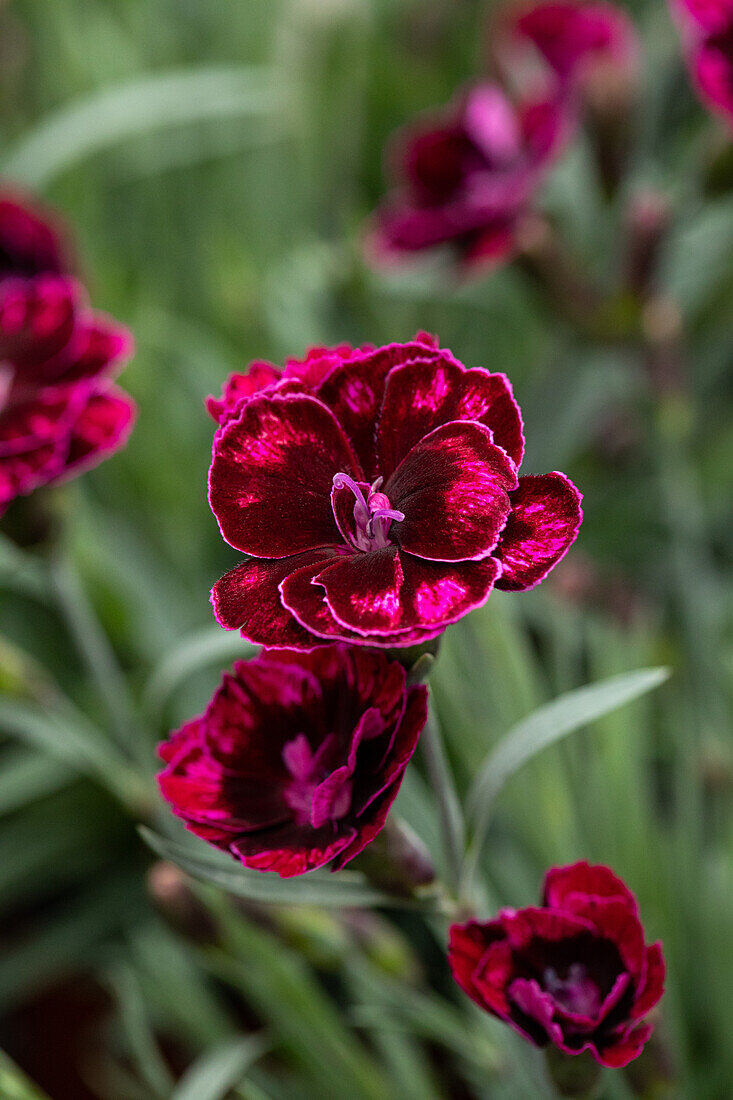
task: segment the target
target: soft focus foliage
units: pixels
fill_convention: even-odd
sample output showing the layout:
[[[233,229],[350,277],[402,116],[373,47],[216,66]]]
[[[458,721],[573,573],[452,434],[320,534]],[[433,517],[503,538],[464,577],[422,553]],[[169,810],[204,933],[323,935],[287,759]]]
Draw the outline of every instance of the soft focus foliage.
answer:
[[[258,877],[186,835],[155,791],[155,744],[203,710],[231,661],[252,656],[246,641],[212,623],[208,590],[236,561],[205,501],[213,427],[203,400],[256,358],[280,364],[311,346],[382,345],[434,331],[462,363],[508,374],[521,407],[527,444],[522,473],[561,469],[584,491],[584,525],[571,554],[531,593],[494,592],[486,605],[449,629],[430,681],[460,802],[503,736],[556,697],[642,667],[669,665],[669,684],[593,721],[557,744],[541,729],[542,753],[512,773],[496,799],[478,862],[481,919],[534,899],[545,868],[582,859],[611,866],[637,896],[647,938],[664,944],[668,989],[645,1052],[625,1070],[603,1071],[602,1100],[661,1097],[728,1100],[733,1070],[730,1036],[733,750],[731,746],[733,406],[733,151],[728,124],[700,102],[688,70],[689,50],[665,4],[647,0],[623,4],[641,39],[638,66],[584,83],[575,134],[535,192],[514,259],[468,281],[436,255],[408,268],[373,269],[364,257],[372,217],[390,191],[382,157],[393,133],[443,109],[476,78],[496,77],[490,32],[499,7],[479,0],[8,0],[0,5],[1,173],[59,210],[78,238],[78,273],[93,303],[135,333],[137,351],[123,378],[140,411],[127,447],[83,477],[7,509],[0,546],[0,917],[6,949],[0,962],[0,1047],[55,1100],[169,1100],[186,1071],[199,1096],[331,1100],[522,1100],[554,1096],[536,1051],[467,999],[450,978],[438,898],[403,909],[365,908],[394,889],[369,885],[353,864],[327,879]],[[418,750],[394,808],[445,872],[437,811]],[[155,863],[135,831],[140,820],[164,837],[165,864]],[[568,696],[558,729],[579,729],[582,701]],[[172,857],[216,882],[224,889],[196,886],[172,864]],[[63,532],[50,559],[32,549]]]

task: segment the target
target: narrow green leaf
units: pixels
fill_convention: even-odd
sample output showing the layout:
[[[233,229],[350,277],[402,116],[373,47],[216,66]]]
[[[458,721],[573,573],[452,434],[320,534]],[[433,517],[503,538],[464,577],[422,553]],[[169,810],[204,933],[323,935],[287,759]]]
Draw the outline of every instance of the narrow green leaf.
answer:
[[[264,1037],[260,1035],[252,1035],[228,1041],[201,1055],[180,1080],[171,1095],[171,1100],[223,1100],[235,1086],[239,1085],[248,1069],[266,1050],[268,1045]]]
[[[173,1079],[159,1046],[135,970],[124,961],[119,961],[107,971],[107,982],[115,999],[120,1019],[124,1029],[131,1058],[140,1075],[153,1093],[162,1098],[170,1097]]]
[[[4,752],[2,759],[2,767],[0,771],[0,815],[12,812],[67,785],[75,776],[75,772],[58,761],[34,751],[19,750]]]
[[[667,668],[639,670],[616,676],[602,682],[568,692],[535,711],[515,726],[487,756],[469,792],[467,800],[467,815],[473,826],[473,839],[464,864],[464,878],[472,876],[488,828],[493,802],[511,777],[539,752],[569,734],[601,718],[662,684],[671,675]]]
[[[342,870],[337,874],[316,871],[294,879],[282,879],[274,873],[266,873],[248,870],[231,859],[206,852],[199,854],[191,848],[163,838],[145,827],[140,827],[140,834],[146,842],[158,855],[174,863],[193,878],[217,886],[232,895],[273,904],[308,905],[338,908],[388,906],[406,908],[435,909],[435,901],[429,897],[414,901],[392,896],[372,887],[361,874]]]
[[[92,775],[124,802],[136,805],[147,794],[142,780],[101,730],[95,726],[69,702],[63,713],[42,710],[39,706],[0,696],[0,731],[14,736],[44,751],[74,770],[78,774]]]
[[[266,67],[198,67],[165,72],[102,90],[62,108],[38,124],[8,155],[2,167],[3,174],[36,187],[41,187],[88,157],[134,137],[169,127],[225,118],[267,114],[274,111],[279,101],[278,91]]]
[[[47,1096],[26,1076],[4,1052],[0,1051],[0,1097],[4,1100],[48,1100]]]

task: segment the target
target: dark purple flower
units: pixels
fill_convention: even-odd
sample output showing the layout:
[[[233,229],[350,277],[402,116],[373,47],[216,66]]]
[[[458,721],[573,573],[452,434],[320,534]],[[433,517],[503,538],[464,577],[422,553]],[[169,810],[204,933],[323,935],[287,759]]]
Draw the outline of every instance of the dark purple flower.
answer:
[[[42,275],[31,278],[5,278],[0,281],[0,513],[16,497],[94,465],[124,444],[134,421],[135,407],[129,397],[111,383],[133,350],[130,334],[105,316],[92,311],[79,284],[65,276]]]
[[[465,367],[424,333],[411,342],[367,350],[317,350],[302,364],[292,364],[273,380],[258,363],[256,389],[248,394],[245,380],[231,379],[213,410],[221,425],[215,435],[208,498],[225,540],[249,558],[218,581],[212,592],[213,611],[220,624],[268,647],[307,648],[335,639],[388,648],[426,642],[488,598],[493,586],[519,591],[536,585],[558,563],[574,540],[581,522],[580,494],[561,472],[517,478],[524,447],[521,415],[506,375]]]
[[[636,900],[624,883],[607,867],[580,863],[550,870],[545,877],[543,907],[501,911],[495,920],[453,925],[450,931],[449,962],[457,983],[482,1008],[508,1023],[521,1035],[540,1047],[552,1044],[567,1055],[589,1052],[602,1066],[622,1067],[639,1055],[653,1028],[641,1022],[663,995],[665,966],[660,942],[646,947]]]
[[[131,334],[104,315],[91,311],[81,284],[62,271],[69,265],[65,247],[57,227],[14,194],[0,194],[0,515],[15,497],[79,472],[100,461],[124,444],[134,421],[135,407],[129,397],[111,383],[133,350]]]
[[[733,124],[733,0],[675,0],[671,5],[673,12],[679,12],[688,63],[695,83],[704,101],[715,111],[723,115],[729,124]]]
[[[356,855],[381,831],[427,717],[427,690],[422,686],[407,688],[404,668],[379,653],[336,645],[313,653],[265,652],[251,662],[237,661],[232,674],[226,674],[204,714],[184,726],[159,748],[166,766],[158,777],[161,793],[191,832],[233,855],[248,867],[289,877],[329,864],[337,871]]]
[[[397,135],[388,169],[397,184],[392,194],[376,213],[367,248],[376,261],[400,260],[441,245],[449,245],[463,267],[504,261],[514,251],[517,222],[530,205],[541,179],[560,148],[567,131],[565,113],[556,100],[547,98],[514,104],[497,84],[482,83],[467,90],[441,114],[429,116],[420,124]]]
[[[499,67],[516,80],[517,68],[530,68],[532,59],[525,54],[531,50],[553,78],[566,90],[580,85],[600,67],[611,67],[632,75],[637,67],[639,47],[637,34],[633,24],[623,9],[605,0],[541,0],[537,3],[510,5],[501,12],[495,26],[493,48]]]

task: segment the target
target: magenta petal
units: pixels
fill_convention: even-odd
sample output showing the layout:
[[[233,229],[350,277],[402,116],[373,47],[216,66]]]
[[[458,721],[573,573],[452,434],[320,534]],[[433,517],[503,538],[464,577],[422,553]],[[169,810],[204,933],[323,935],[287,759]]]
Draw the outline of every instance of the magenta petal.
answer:
[[[315,583],[324,589],[328,606],[337,622],[361,635],[393,635],[397,632],[444,628],[487,600],[498,573],[498,564],[491,558],[476,562],[438,563],[421,560],[389,548],[385,550],[351,556],[327,567],[315,576]]]
[[[393,506],[404,513],[404,521],[393,525],[391,536],[406,550],[415,555],[435,561],[456,561],[477,560],[487,556],[495,546],[509,514],[509,493],[517,484],[515,467],[504,451],[492,444],[490,430],[473,422],[455,422],[438,427],[413,447],[386,484],[385,491]]]
[[[563,1041],[562,1031],[559,1025],[553,1021],[554,1011],[554,1003],[551,995],[542,990],[536,980],[532,979],[517,978],[512,981],[507,990],[508,996],[513,1005],[526,1017],[539,1027],[549,1040],[557,1045],[561,1045]]]
[[[387,380],[377,439],[379,471],[385,476],[395,469],[413,446],[437,427],[453,421],[477,421],[492,430],[494,443],[506,450],[516,467],[520,465],[524,447],[522,418],[508,379],[502,374],[492,374],[480,368],[467,369],[446,352],[430,361],[407,362],[391,371]]]
[[[577,901],[583,904],[588,895],[600,898],[614,898],[626,901],[632,911],[637,913],[637,904],[634,895],[620,878],[609,868],[603,865],[592,865],[583,860],[572,865],[550,869],[545,876],[543,892],[543,904],[548,907],[573,911],[573,902]]]
[[[360,480],[360,469],[346,437],[328,408],[315,398],[300,393],[286,396],[256,396],[242,405],[236,419],[228,422],[216,433],[209,479],[209,501],[226,542],[245,553],[263,557],[280,558],[342,541],[333,517],[330,498],[334,474],[342,471]]]
[[[664,985],[666,970],[661,943],[657,942],[646,948],[646,976],[644,986],[638,991],[636,1000],[630,1014],[633,1019],[641,1019],[657,1004],[664,992]]]
[[[729,27],[726,33],[718,38],[713,37],[701,43],[692,55],[692,68],[695,81],[701,93],[711,107],[725,115],[729,123],[733,123],[733,10],[729,17]]]
[[[320,582],[314,583],[316,578],[324,570],[321,563],[302,568],[286,577],[280,585],[281,598],[285,608],[291,611],[295,619],[308,631],[325,639],[353,642],[386,648],[415,645],[432,639],[443,632],[443,624],[425,628],[409,626],[392,633],[382,632],[371,634],[350,627],[335,617],[331,608],[326,601],[324,590]],[[357,555],[362,559],[370,555]],[[343,561],[352,560],[344,557]]]
[[[5,279],[0,282],[0,358],[13,364],[17,368],[20,385],[47,383],[63,371],[66,362],[62,355],[76,333],[79,310],[85,305],[83,291],[74,280],[64,276],[43,275],[32,279]]]
[[[0,198],[0,278],[10,275],[33,276],[43,273],[60,274],[71,269],[71,259],[65,228],[61,226],[54,214],[39,207],[33,200],[17,191],[4,188]]]
[[[651,1036],[654,1028],[650,1025],[640,1025],[632,1031],[622,1040],[610,1046],[603,1047],[597,1051],[591,1046],[591,1052],[598,1063],[607,1068],[622,1068],[640,1055],[645,1044]]]
[[[393,367],[412,358],[433,358],[436,354],[436,348],[417,339],[407,344],[390,344],[372,351],[358,354],[336,366],[321,383],[317,391],[318,396],[333,412],[353,444],[368,481],[385,473],[377,467],[375,455],[374,428],[384,395],[385,380]]]
[[[235,416],[241,402],[280,380],[283,374],[271,364],[264,361],[256,361],[250,364],[247,373],[232,373],[224,385],[221,398],[210,396],[206,399],[206,407],[213,419],[222,425]]]
[[[728,0],[678,0],[678,4],[701,29],[713,34],[723,32],[730,21],[733,14],[733,8]]]
[[[215,584],[211,592],[211,600],[215,618],[219,624],[229,630],[240,629],[244,638],[257,645],[302,649],[324,644],[322,640],[303,628],[283,605],[280,598],[279,586],[284,579],[301,568],[314,565],[318,571],[330,560],[324,551],[312,551],[294,557],[271,560],[251,559],[229,571]]]
[[[109,379],[117,375],[134,351],[134,341],[131,333],[125,328],[103,314],[93,313],[85,318],[79,327],[75,352],[54,382],[59,385],[102,377]]]
[[[510,495],[512,511],[501,538],[497,553],[503,565],[502,575],[497,584],[499,588],[512,591],[521,591],[535,586],[558,564],[576,538],[582,521],[581,495],[571,481],[562,473],[555,472],[545,475],[520,477],[518,489]]]
[[[0,414],[0,512],[16,495],[24,495],[60,475],[68,462],[72,429],[86,399],[85,393],[80,391],[69,394],[57,394],[47,391],[39,394],[33,399],[11,407]]]
[[[133,427],[136,415],[136,405],[128,395],[114,386],[104,392],[91,394],[73,426],[68,457],[60,477],[71,473],[75,475],[94,466],[124,446]]]
[[[268,832],[267,847],[263,848],[263,840],[255,835],[244,835],[231,843],[230,850],[247,867],[260,871],[272,871],[285,878],[299,875],[324,866],[337,856],[355,837],[357,831],[352,827],[345,833],[334,836],[331,824],[316,831],[289,824],[276,831]]]

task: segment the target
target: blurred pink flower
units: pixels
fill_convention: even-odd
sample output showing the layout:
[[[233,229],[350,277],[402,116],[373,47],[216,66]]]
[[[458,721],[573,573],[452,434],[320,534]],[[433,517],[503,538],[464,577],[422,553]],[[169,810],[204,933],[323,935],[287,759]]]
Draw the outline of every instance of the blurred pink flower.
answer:
[[[377,263],[403,260],[441,245],[449,246],[463,269],[505,261],[515,250],[515,233],[520,216],[529,208],[540,182],[562,145],[568,131],[566,113],[555,98],[540,98],[514,103],[497,84],[482,83],[465,90],[444,112],[425,116],[423,120],[395,136],[387,169],[397,185],[374,217],[367,241],[367,254]]]
[[[672,0],[671,6],[680,23],[688,64],[694,81],[703,99],[712,109],[725,117],[729,124],[733,124],[733,0]]]
[[[89,307],[83,287],[69,275],[61,273],[68,256],[54,225],[43,221],[35,208],[22,206],[16,195],[0,197],[0,515],[14,498],[94,466],[125,443],[135,416],[134,403],[111,382],[132,352],[132,337],[124,328]]]
[[[546,66],[565,89],[577,86],[600,66],[611,66],[632,73],[638,63],[639,41],[633,24],[623,9],[604,0],[541,0],[539,3],[511,5],[501,10],[494,25],[497,33],[493,53],[501,70],[510,70],[522,65],[522,50],[535,51],[542,64]],[[525,65],[531,60],[525,57]]]

